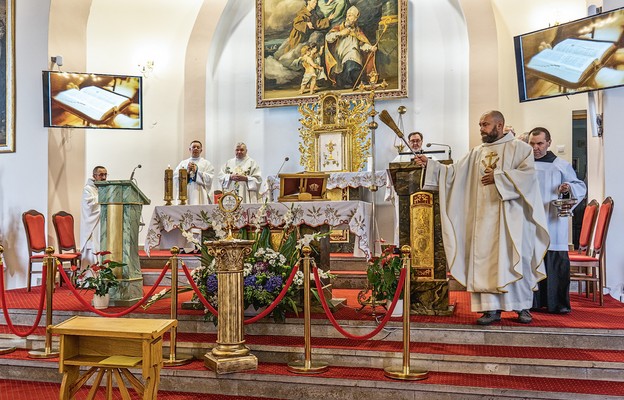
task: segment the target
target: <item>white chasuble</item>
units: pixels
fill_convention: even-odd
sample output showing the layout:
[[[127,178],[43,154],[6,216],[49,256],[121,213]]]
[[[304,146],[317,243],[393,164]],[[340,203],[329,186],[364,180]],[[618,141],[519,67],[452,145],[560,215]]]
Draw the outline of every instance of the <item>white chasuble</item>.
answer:
[[[432,160],[428,162],[424,188],[438,188],[441,212],[441,221],[444,246],[450,271],[454,278],[471,292],[471,311],[510,310],[530,309],[533,301],[532,291],[537,289],[537,282],[545,277],[545,269],[542,260],[550,243],[534,166],[533,150],[525,143],[507,135],[493,143],[485,143],[472,149],[469,153],[455,164],[446,166]],[[494,184],[485,186],[480,181],[487,167],[494,169]]]
[[[214,174],[214,167],[209,161],[201,157],[196,158],[191,158],[181,161],[180,163],[176,168],[173,175],[174,189],[174,193],[179,194],[179,173],[180,169],[188,169],[188,164],[192,162],[197,165],[197,170],[193,173],[188,173],[187,194],[187,205],[198,205],[211,204],[211,191]]]
[[[247,156],[242,159],[235,158],[228,160],[219,173],[219,178],[223,191],[234,191],[241,198],[243,203],[257,203],[259,198],[258,194],[262,181],[260,167],[252,158]],[[244,175],[249,179],[246,181],[235,181],[230,179],[232,174]]]

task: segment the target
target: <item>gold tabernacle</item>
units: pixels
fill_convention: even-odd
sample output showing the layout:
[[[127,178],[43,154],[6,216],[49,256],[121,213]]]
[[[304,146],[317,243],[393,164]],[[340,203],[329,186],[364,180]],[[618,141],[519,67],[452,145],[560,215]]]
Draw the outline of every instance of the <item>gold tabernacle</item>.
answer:
[[[305,201],[322,200],[327,200],[326,189],[327,181],[330,175],[323,173],[313,173],[305,172],[296,174],[280,174],[280,195],[278,199],[279,202]]]

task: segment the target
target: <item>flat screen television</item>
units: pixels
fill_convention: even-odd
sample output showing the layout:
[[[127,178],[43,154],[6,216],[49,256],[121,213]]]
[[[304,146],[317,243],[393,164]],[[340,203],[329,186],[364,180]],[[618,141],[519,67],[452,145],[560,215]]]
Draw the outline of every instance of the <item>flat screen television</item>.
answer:
[[[142,76],[115,75],[52,71],[43,71],[44,127],[77,128],[131,129],[138,130],[142,129]]]
[[[521,102],[615,87],[624,85],[624,7],[610,11],[514,37],[519,97]]]

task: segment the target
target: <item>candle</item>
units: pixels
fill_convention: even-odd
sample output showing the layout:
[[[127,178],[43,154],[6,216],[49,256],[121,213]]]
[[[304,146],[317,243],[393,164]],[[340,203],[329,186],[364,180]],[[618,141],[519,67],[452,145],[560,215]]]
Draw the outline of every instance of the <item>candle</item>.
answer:
[[[172,205],[173,195],[173,171],[170,167],[169,164],[166,170],[165,169],[164,180],[164,201],[167,203],[164,205]]]
[[[186,169],[182,167],[179,171],[179,191],[178,195],[179,205],[186,205],[187,195],[187,185],[188,181],[187,180],[188,174]]]

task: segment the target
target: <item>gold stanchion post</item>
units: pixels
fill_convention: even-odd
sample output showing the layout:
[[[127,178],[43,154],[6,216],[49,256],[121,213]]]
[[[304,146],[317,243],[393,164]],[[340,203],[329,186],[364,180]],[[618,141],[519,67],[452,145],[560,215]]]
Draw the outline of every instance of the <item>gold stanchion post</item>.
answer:
[[[305,356],[304,360],[298,360],[287,364],[287,371],[300,374],[317,374],[326,372],[328,369],[328,364],[324,362],[312,361],[311,358],[311,329],[310,310],[311,306],[310,301],[310,274],[311,248],[308,246],[303,246],[303,252],[304,256],[303,261],[304,289],[304,348]],[[319,295],[323,295],[318,287]]]
[[[174,246],[171,250],[172,256],[170,259],[171,285],[171,314],[170,319],[177,320],[178,294],[178,260],[179,248]],[[177,326],[174,325],[171,330],[170,337],[170,347],[169,356],[165,355],[163,362],[164,366],[179,366],[188,364],[193,360],[193,356],[185,354],[177,354]]]
[[[15,351],[17,347],[11,347],[7,348],[0,348],[0,355],[8,354]],[[3,255],[4,249],[2,245],[0,245],[0,269],[4,269],[3,260]],[[4,288],[0,288],[0,290],[4,290]],[[2,306],[6,307],[6,303]]]
[[[404,380],[422,380],[428,378],[428,370],[410,370],[410,300],[411,264],[410,260],[411,248],[405,245],[401,247],[403,266],[407,270],[403,291],[404,295],[403,308],[403,364],[402,368],[396,367],[386,367],[384,370],[384,375],[390,378]]]
[[[59,356],[59,352],[57,349],[53,350],[52,347],[52,335],[49,329],[52,325],[53,301],[53,294],[55,282],[56,270],[56,258],[53,256],[54,252],[54,247],[46,247],[45,251],[46,255],[44,261],[46,268],[45,286],[46,294],[46,329],[45,348],[32,350],[27,354],[31,358],[36,358],[40,359],[49,358],[54,358]]]

